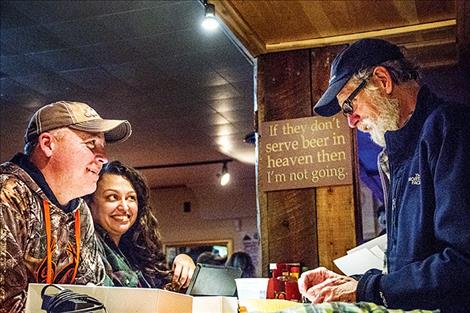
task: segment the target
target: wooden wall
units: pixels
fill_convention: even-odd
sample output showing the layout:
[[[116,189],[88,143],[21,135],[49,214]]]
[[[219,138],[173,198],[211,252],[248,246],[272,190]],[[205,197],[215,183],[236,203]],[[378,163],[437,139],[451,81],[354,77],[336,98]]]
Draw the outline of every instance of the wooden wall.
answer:
[[[362,232],[355,227],[361,223],[356,223],[360,216],[355,208],[357,188],[352,185],[327,187],[265,192],[259,192],[258,215],[260,224],[263,274],[267,275],[269,262],[300,262],[310,268],[325,266],[335,269],[332,260],[346,253],[347,250],[355,246]],[[313,116],[312,103],[316,102],[328,84],[330,64],[334,57],[343,47],[338,45],[330,47],[274,53],[260,56],[257,63],[257,83],[258,123],[280,120]],[[353,180],[357,181],[357,173]],[[357,155],[352,150],[351,155]]]

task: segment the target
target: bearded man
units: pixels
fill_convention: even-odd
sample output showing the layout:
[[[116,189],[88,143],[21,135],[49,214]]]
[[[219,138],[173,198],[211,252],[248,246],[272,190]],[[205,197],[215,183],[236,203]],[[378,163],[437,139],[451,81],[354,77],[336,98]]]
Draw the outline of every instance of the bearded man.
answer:
[[[427,86],[419,86],[417,67],[407,60],[397,46],[381,39],[365,39],[354,43],[340,53],[333,62],[328,89],[313,108],[321,116],[331,116],[341,111],[347,116],[350,127],[369,133],[373,141],[384,148],[378,158],[379,170],[383,186],[387,225],[387,237],[386,270],[372,269],[353,278],[337,274],[324,268],[318,268],[304,273],[299,280],[299,287],[303,295],[315,303],[334,301],[356,302],[361,301],[373,302],[391,308],[410,309],[439,309],[443,312],[469,312],[470,301],[470,188],[466,181],[470,176],[470,107],[444,101],[432,93]]]

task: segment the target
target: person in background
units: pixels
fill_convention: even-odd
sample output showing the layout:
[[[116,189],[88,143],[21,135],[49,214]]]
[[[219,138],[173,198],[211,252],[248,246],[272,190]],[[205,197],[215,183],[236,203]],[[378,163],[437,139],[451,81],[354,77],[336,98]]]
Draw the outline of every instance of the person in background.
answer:
[[[18,153],[11,161],[0,164],[0,312],[24,312],[28,283],[93,284],[102,284],[105,276],[104,268],[99,256],[94,235],[93,221],[88,207],[80,197],[95,191],[99,172],[107,159],[104,144],[125,141],[131,135],[131,126],[127,120],[104,120],[87,104],[78,102],[60,101],[42,107],[32,116],[25,134],[24,154]]]
[[[184,254],[177,255],[173,263],[172,277],[165,264],[165,258],[162,252],[162,246],[156,217],[151,213],[149,189],[145,180],[137,171],[117,161],[114,161],[105,165],[99,174],[98,186],[95,192],[85,198],[90,207],[95,225],[97,238],[100,245],[100,253],[106,268],[107,278],[105,285],[131,287],[154,288],[164,288],[176,291],[189,285],[195,266],[191,258]]]
[[[222,266],[225,264],[226,258],[222,258],[218,256],[212,251],[205,251],[200,254],[197,258],[196,263],[213,265]]]
[[[470,189],[467,181],[470,176],[470,133],[468,125],[470,120],[470,106],[444,101],[431,92],[428,87],[419,85],[417,67],[408,61],[397,46],[381,39],[363,39],[352,44],[338,55],[332,64],[329,87],[314,107],[315,112],[324,116],[331,116],[341,111],[346,115],[350,126],[369,133],[373,141],[384,148],[378,158],[385,200],[387,236],[386,271],[371,269],[356,279],[337,274],[324,268],[314,269],[303,274],[299,282],[300,291],[314,303],[329,301],[369,301],[392,308],[411,309],[439,309],[443,312],[468,312],[470,305]]]
[[[255,277],[256,273],[255,272],[255,267],[249,254],[241,251],[232,254],[226,263],[226,266],[236,267],[241,269],[242,270],[242,274],[241,278],[250,278]]]

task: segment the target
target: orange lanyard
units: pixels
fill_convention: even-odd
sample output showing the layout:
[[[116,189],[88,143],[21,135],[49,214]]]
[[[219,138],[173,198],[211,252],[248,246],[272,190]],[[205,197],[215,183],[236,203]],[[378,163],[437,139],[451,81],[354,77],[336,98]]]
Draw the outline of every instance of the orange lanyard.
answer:
[[[52,233],[51,226],[50,209],[49,204],[47,200],[43,200],[44,210],[44,216],[46,233],[47,253],[47,265],[46,284],[52,284],[53,282],[54,275],[52,267]],[[80,226],[80,213],[78,208],[75,213],[75,231],[76,251],[76,255],[74,271],[71,279],[70,284],[74,282],[78,269],[80,254],[80,241],[81,237]]]

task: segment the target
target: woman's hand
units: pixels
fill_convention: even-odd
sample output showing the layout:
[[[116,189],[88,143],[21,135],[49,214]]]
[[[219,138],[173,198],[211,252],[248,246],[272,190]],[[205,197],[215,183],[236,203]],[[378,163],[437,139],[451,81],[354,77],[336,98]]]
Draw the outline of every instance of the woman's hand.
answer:
[[[183,288],[187,288],[189,285],[193,274],[195,269],[195,265],[191,257],[185,254],[178,254],[174,260],[173,265],[173,275],[172,282],[182,287]]]

